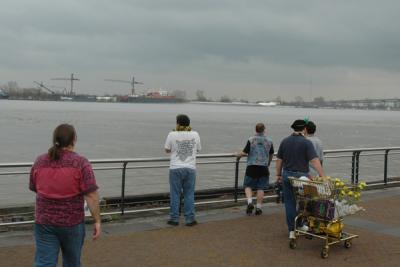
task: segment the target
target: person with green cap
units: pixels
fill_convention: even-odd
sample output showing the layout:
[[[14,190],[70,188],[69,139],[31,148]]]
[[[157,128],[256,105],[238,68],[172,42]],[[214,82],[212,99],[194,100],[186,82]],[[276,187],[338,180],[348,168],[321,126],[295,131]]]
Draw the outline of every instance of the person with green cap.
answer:
[[[315,135],[316,129],[316,124],[312,121],[307,121],[306,128],[307,133],[306,135],[307,139],[311,141],[313,145],[321,164],[322,165],[323,165],[324,155],[322,141]],[[310,177],[314,177],[318,175],[318,173],[315,169],[312,164],[309,164],[310,171],[309,175]]]

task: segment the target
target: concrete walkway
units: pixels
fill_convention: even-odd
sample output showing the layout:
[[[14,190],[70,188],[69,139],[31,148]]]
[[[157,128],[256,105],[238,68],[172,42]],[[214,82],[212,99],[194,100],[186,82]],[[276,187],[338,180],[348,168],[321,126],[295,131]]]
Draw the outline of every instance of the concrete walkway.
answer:
[[[400,258],[400,188],[364,192],[363,206],[368,210],[351,217],[346,217],[346,231],[360,235],[358,239],[353,240],[353,246],[349,249],[345,249],[342,244],[331,247],[328,259],[321,259],[322,240],[299,239],[296,250],[289,249],[284,213],[282,205],[266,204],[263,216],[244,216],[244,207],[236,207],[198,212],[199,225],[192,227],[181,226],[175,227],[165,226],[167,216],[163,214],[146,218],[134,219],[119,223],[104,224],[104,234],[101,240],[94,242],[87,240],[85,244],[82,261],[84,266],[106,267],[117,266],[163,266],[186,267],[190,266],[233,267],[284,266],[364,266],[399,266]],[[0,234],[0,266],[33,266],[34,247],[31,232],[15,232]]]

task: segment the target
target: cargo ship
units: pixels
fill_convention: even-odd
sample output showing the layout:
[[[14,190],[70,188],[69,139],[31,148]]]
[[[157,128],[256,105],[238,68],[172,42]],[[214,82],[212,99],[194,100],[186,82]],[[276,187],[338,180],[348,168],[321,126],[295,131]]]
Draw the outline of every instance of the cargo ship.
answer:
[[[9,94],[4,91],[1,89],[0,90],[0,99],[9,99]]]
[[[122,102],[137,103],[178,103],[185,102],[185,98],[179,98],[175,96],[171,95],[166,91],[162,91],[160,90],[158,91],[151,91],[145,94],[137,95],[139,94],[134,94],[126,96],[121,97],[120,101]]]

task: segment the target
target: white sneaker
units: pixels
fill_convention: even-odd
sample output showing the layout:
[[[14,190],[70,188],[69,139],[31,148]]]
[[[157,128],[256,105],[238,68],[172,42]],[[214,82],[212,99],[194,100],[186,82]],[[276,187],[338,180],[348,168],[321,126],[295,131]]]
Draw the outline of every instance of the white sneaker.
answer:
[[[297,228],[297,230],[304,231],[305,232],[309,231],[309,227],[307,225],[303,225],[303,226]]]
[[[296,237],[295,236],[295,232],[294,231],[290,231],[289,234],[289,239],[295,239]]]

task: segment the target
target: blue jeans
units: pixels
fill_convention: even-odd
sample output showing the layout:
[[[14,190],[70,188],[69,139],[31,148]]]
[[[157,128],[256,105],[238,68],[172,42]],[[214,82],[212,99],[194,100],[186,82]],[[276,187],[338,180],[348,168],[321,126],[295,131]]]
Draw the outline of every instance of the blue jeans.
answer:
[[[56,267],[58,260],[59,251],[61,248],[63,260],[63,267],[80,267],[81,250],[84,242],[85,232],[85,226],[83,222],[79,224],[71,227],[62,227],[47,225],[35,224],[34,231],[36,244],[35,267]]]
[[[178,169],[170,169],[169,173],[170,189],[170,218],[172,221],[179,222],[180,195],[183,191],[184,203],[184,211],[185,219],[186,223],[192,223],[195,219],[194,197],[196,174],[196,170],[188,168],[180,168]]]
[[[294,228],[295,218],[297,215],[296,204],[296,200],[295,195],[293,191],[293,188],[288,178],[289,177],[296,177],[298,178],[302,176],[307,176],[308,174],[309,173],[298,172],[294,172],[283,169],[282,175],[283,181],[283,192],[284,200],[286,215],[286,220],[289,232],[290,231],[294,231]]]

